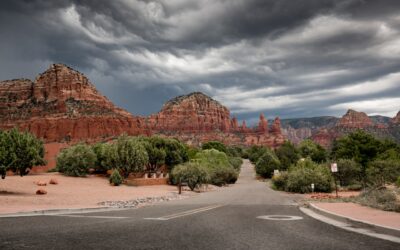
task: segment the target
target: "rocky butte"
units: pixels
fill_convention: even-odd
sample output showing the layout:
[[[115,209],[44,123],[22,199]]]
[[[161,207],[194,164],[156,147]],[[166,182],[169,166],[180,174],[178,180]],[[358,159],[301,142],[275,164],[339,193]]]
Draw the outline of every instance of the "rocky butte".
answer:
[[[260,120],[258,126],[254,128],[247,128],[245,122],[238,126],[237,118],[230,118],[230,110],[211,98],[199,92],[177,97],[167,102],[158,113],[147,117],[137,117],[116,106],[104,96],[100,94],[86,76],[75,70],[63,64],[54,64],[33,81],[25,79],[7,80],[0,83],[0,129],[9,129],[13,127],[28,130],[47,142],[62,142],[95,141],[108,140],[123,133],[131,135],[144,135],[157,134],[172,137],[176,137],[190,144],[197,145],[210,140],[219,140],[227,144],[244,145],[264,145],[275,147],[283,143],[284,137],[281,132],[280,119],[276,118],[270,128],[264,115],[260,115]]]
[[[277,147],[283,143],[285,139],[281,132],[280,118],[276,118],[271,126],[268,126],[268,122],[262,113],[260,116],[258,125],[254,128],[247,128],[244,120],[240,126],[235,117],[231,118],[229,109],[201,92],[195,92],[190,94],[176,97],[164,104],[160,112],[154,114],[147,118],[147,123],[152,133],[175,137],[192,145],[199,145],[203,142],[213,140],[217,140],[230,145],[265,145],[273,147]]]
[[[19,79],[0,82],[0,129],[8,129],[15,127],[28,130],[48,142],[62,142],[86,140],[100,140],[124,133],[135,135],[148,133],[142,119],[134,117],[126,111],[117,107],[105,97],[101,95],[84,75],[62,64],[52,64],[50,68],[36,78],[34,82],[24,79]]]
[[[399,142],[399,136],[395,133],[398,133],[398,125],[397,116],[393,118],[390,125],[382,124],[384,123],[374,122],[365,112],[358,112],[350,108],[342,118],[338,120],[335,126],[331,128],[322,128],[310,137],[316,142],[325,147],[330,147],[333,141],[337,138],[358,130],[362,130],[372,134],[379,138],[386,138],[394,140]]]

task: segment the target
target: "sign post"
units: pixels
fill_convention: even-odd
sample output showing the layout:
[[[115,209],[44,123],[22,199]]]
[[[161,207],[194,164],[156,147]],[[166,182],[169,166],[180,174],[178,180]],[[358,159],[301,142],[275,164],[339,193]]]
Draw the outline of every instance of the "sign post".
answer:
[[[332,163],[331,166],[331,171],[333,174],[335,184],[336,194],[336,198],[338,198],[338,190],[336,176],[335,172],[336,174],[338,171],[337,163]]]

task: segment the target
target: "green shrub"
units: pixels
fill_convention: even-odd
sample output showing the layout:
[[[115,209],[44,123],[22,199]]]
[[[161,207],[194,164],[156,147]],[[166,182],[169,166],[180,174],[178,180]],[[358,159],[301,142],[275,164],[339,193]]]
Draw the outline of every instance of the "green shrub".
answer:
[[[207,149],[209,150],[204,150],[196,154],[194,161],[207,168],[209,172],[210,176],[210,182],[215,185],[221,186],[226,184],[233,183],[236,181],[238,175],[234,168],[231,165],[226,154],[215,149]]]
[[[237,157],[241,158],[243,157],[244,149],[242,147],[236,146],[227,146],[227,155],[230,157]]]
[[[328,168],[324,165],[319,165],[315,163],[309,159],[303,160],[305,161],[300,161],[293,167],[289,169],[287,180],[287,185],[286,187],[287,191],[301,193],[308,193],[312,191],[311,184],[314,183],[314,191],[319,192],[331,192],[333,188],[333,179],[331,174]]]
[[[213,149],[215,149],[226,154],[227,154],[227,150],[226,146],[222,143],[218,141],[211,141],[204,143],[202,146],[202,150]]]
[[[115,184],[113,185],[118,186],[123,183],[123,178],[119,172],[118,169],[113,169],[113,171],[109,178],[110,184]]]
[[[239,172],[243,163],[243,162],[242,158],[238,157],[229,157],[228,159],[230,164],[235,170]]]
[[[175,183],[177,183],[177,185],[180,181],[181,183],[186,182],[191,190],[193,191],[196,187],[200,187],[203,184],[205,184],[209,182],[210,178],[209,173],[206,167],[200,165],[199,163],[195,162],[188,162],[174,167],[171,173],[172,178],[173,178]]]
[[[279,173],[281,174],[275,175],[273,176],[271,180],[272,180],[272,184],[274,188],[274,189],[283,191],[286,190],[287,183],[288,177],[288,173],[287,171],[283,171]]]
[[[271,178],[275,169],[279,170],[280,168],[280,161],[272,151],[268,150],[259,158],[255,166],[256,172],[259,175],[265,178]]]
[[[102,171],[104,172],[108,170],[112,169],[113,166],[110,166],[109,164],[108,158],[109,150],[111,150],[112,145],[108,143],[97,143],[92,146],[93,153],[94,152],[96,155],[95,169],[98,171]]]
[[[89,169],[94,167],[96,160],[96,156],[91,147],[84,144],[78,144],[73,146],[72,146],[61,151],[57,157],[56,164],[57,171],[69,176],[84,176],[88,173]]]
[[[247,154],[249,160],[254,164],[256,163],[261,156],[269,150],[267,147],[260,146],[256,146],[254,145],[246,150],[246,154]]]
[[[44,149],[43,142],[35,137],[35,136],[28,132],[20,132],[15,128],[9,131],[0,131],[0,176],[4,179],[8,170],[10,170],[22,176],[28,174],[30,169],[34,166],[41,166],[46,164],[46,161],[44,159]]]
[[[281,164],[281,169],[283,170],[287,170],[290,166],[294,164],[300,159],[300,155],[298,150],[297,149],[291,142],[287,141],[285,141],[275,152]]]
[[[396,186],[399,187],[400,187],[400,176],[399,176],[396,181]]]
[[[194,147],[189,147],[187,150],[189,160],[194,159],[196,154],[201,151],[199,150],[201,149]]]
[[[361,193],[359,197],[358,198],[359,203],[363,205],[372,207],[387,211],[393,211],[400,212],[400,203],[399,203],[396,198],[396,194],[392,191],[384,188],[382,189],[377,189],[367,190]]]
[[[394,183],[397,179],[398,176],[400,176],[400,161],[394,160],[375,160],[371,162],[370,162],[366,171],[367,177],[367,181],[368,179],[369,183],[375,186],[383,186],[388,183]]]
[[[121,135],[117,140],[110,148],[107,153],[107,165],[111,166],[120,170],[125,178],[131,173],[140,172],[144,170],[147,163],[149,159],[147,152],[142,142],[139,141],[134,138],[131,138],[125,135]]]
[[[224,167],[222,168],[218,168],[212,169],[211,174],[211,183],[217,186],[222,186],[226,184],[233,184],[237,181],[238,175],[237,171],[230,167]]]
[[[299,146],[299,150],[302,157],[305,158],[309,157],[310,158],[315,162],[320,163],[325,162],[328,156],[326,151],[323,147],[309,139],[302,141]]]
[[[361,172],[362,168],[361,165],[353,160],[347,159],[340,159],[337,161],[338,171],[336,174],[342,186],[348,186],[352,184],[356,184],[360,182],[361,180]]]

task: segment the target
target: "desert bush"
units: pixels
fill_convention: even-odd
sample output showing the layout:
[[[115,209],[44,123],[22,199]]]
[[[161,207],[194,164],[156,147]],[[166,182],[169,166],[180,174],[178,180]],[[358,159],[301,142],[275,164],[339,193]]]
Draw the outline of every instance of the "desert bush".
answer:
[[[256,163],[261,156],[269,150],[267,147],[259,146],[254,146],[256,145],[252,146],[246,150],[245,154],[247,154],[248,159],[254,164]]]
[[[370,162],[366,171],[367,177],[368,182],[373,185],[376,186],[383,186],[388,183],[394,183],[397,179],[398,176],[400,176],[400,161],[394,160],[375,160],[371,162]]]
[[[272,180],[272,184],[274,189],[283,191],[286,190],[287,183],[288,177],[288,173],[287,171],[283,171],[279,173],[281,174],[275,175],[273,176],[271,180]]]
[[[90,168],[94,168],[96,160],[96,156],[91,147],[84,144],[78,144],[62,150],[57,157],[56,161],[56,165],[57,171],[69,176],[85,176],[88,172]]]
[[[307,157],[311,158],[314,162],[321,163],[326,161],[328,156],[327,152],[323,147],[309,139],[302,141],[299,146],[299,150],[301,155],[303,158],[307,158]]]
[[[209,172],[206,167],[203,166],[196,162],[188,162],[174,167],[171,173],[171,177],[173,178],[175,183],[177,184],[180,182],[186,182],[191,190],[193,191],[195,188],[207,183],[210,181],[210,177]]]
[[[215,149],[226,154],[227,154],[227,147],[222,143],[218,141],[211,141],[204,143],[202,146],[202,150],[213,149]]]
[[[196,154],[194,161],[207,168],[209,172],[210,176],[210,182],[215,185],[219,186],[235,182],[237,178],[238,174],[229,162],[228,158],[226,154],[215,149],[207,149],[209,150],[204,150]]]
[[[399,201],[397,201],[395,192],[394,191],[386,189],[387,188],[383,188],[379,189],[375,189],[367,190],[361,193],[357,200],[360,204],[387,211],[393,211],[400,212],[400,205]]]
[[[120,170],[125,178],[128,177],[129,173],[134,173],[143,171],[149,159],[147,152],[143,144],[139,141],[133,138],[123,135],[118,137],[117,141],[113,143],[107,154],[107,161],[109,165]]]
[[[113,166],[109,165],[110,163],[108,160],[108,156],[109,152],[113,146],[111,144],[107,143],[97,143],[93,145],[92,144],[92,149],[96,156],[95,169],[98,171],[102,171],[104,172],[108,170],[112,169]]]
[[[333,179],[331,174],[328,168],[324,165],[319,165],[309,159],[305,159],[307,160],[297,162],[296,166],[290,168],[288,173],[286,189],[291,192],[308,193],[312,191],[311,184],[314,183],[316,192],[331,192],[333,188]]]
[[[194,159],[196,154],[201,151],[199,150],[201,149],[194,147],[188,147],[187,151],[189,160]]]
[[[261,176],[265,178],[271,178],[275,169],[279,170],[280,168],[280,161],[272,151],[268,150],[259,158],[255,166],[256,173]]]
[[[281,169],[283,170],[287,170],[290,166],[294,164],[300,159],[300,155],[298,150],[291,142],[287,141],[286,141],[277,149],[276,149],[275,153],[279,160],[281,164]]]
[[[244,149],[242,147],[236,146],[227,146],[226,149],[227,147],[227,152],[226,154],[230,157],[237,157],[241,158],[243,157]]]
[[[4,180],[7,170],[10,170],[22,176],[28,174],[30,169],[34,166],[38,166],[45,165],[44,154],[45,150],[44,149],[43,142],[35,137],[35,136],[28,132],[20,132],[15,128],[8,131],[0,131],[0,174]]]
[[[337,161],[338,171],[336,174],[342,186],[348,186],[354,184],[360,183],[361,179],[361,169],[362,169],[361,165],[353,160],[349,159],[340,159]]]
[[[241,167],[243,163],[243,161],[241,157],[229,157],[228,159],[230,164],[236,171],[240,171]]]
[[[221,168],[216,168],[211,170],[211,183],[217,186],[222,186],[226,184],[233,184],[237,181],[238,175],[237,171],[230,167],[225,167]]]
[[[118,169],[113,169],[113,171],[109,178],[110,184],[112,184],[116,186],[118,186],[123,183],[123,178],[119,172]]]

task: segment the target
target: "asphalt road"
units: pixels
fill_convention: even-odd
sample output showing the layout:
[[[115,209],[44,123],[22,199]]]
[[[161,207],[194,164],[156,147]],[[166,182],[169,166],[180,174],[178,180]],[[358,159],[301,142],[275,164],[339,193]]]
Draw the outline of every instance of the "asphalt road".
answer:
[[[265,183],[255,180],[253,167],[246,161],[237,184],[214,192],[203,193],[196,197],[183,200],[172,201],[138,209],[67,215],[22,217],[12,218],[0,218],[0,249],[22,249],[26,248],[43,249],[309,249],[400,249],[400,244],[374,238],[346,231],[324,223],[307,216],[301,212],[294,201],[295,196],[285,194],[271,190]],[[301,220],[267,220],[256,218],[264,215],[278,215],[301,216]]]

